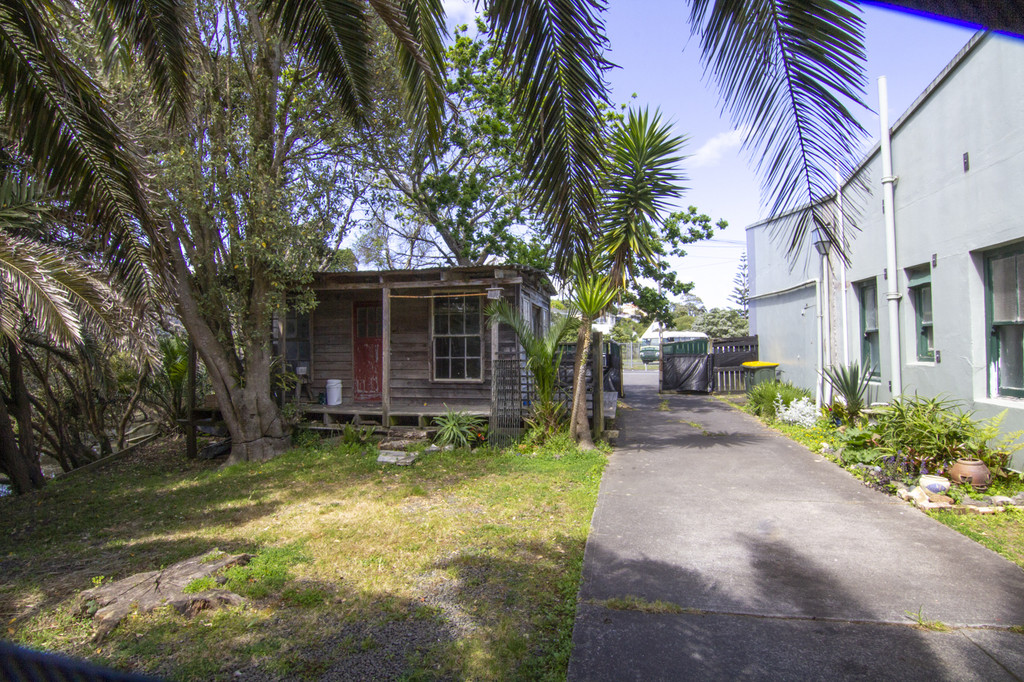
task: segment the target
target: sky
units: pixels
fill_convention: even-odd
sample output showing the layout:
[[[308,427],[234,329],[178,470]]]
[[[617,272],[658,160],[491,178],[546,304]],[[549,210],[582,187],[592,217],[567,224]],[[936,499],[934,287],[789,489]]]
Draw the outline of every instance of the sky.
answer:
[[[729,307],[740,257],[745,248],[745,227],[766,216],[761,209],[759,179],[747,153],[741,149],[742,136],[720,110],[715,84],[703,78],[697,38],[691,38],[687,18],[689,3],[676,0],[610,0],[604,17],[611,50],[606,56],[619,67],[608,73],[612,102],[660,109],[664,119],[673,122],[675,133],[687,137],[684,166],[688,190],[677,204],[680,209],[693,205],[716,221],[724,218],[730,225],[711,241],[688,246],[685,259],[671,259],[681,281],[693,281],[692,293],[701,298],[707,307]],[[881,8],[865,6],[867,69],[866,109],[855,113],[872,138],[865,141],[864,150],[870,149],[879,137],[877,78],[886,76],[891,126],[969,40],[975,30]],[[473,0],[445,0],[450,24],[469,23],[474,11]]]

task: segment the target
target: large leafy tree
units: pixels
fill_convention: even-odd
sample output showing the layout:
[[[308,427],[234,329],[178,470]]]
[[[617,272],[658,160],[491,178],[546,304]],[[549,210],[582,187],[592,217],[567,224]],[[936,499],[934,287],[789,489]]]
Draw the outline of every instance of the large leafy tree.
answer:
[[[217,395],[220,411],[232,436],[232,460],[261,460],[274,455],[289,445],[289,433],[272,395],[271,317],[291,307],[306,309],[312,302],[306,284],[328,258],[335,224],[318,210],[334,175],[334,158],[346,151],[332,146],[349,126],[350,117],[338,117],[315,69],[285,41],[282,31],[244,0],[211,1],[196,3],[196,23],[199,45],[198,87],[192,125],[181,128],[160,156],[156,185],[166,198],[168,265],[158,271],[173,290],[179,316],[195,342]],[[306,296],[290,293],[306,290]]]
[[[477,38],[468,37],[465,26],[456,30],[454,40],[445,53],[443,80],[449,104],[442,121],[437,155],[426,155],[417,130],[408,126],[396,101],[402,95],[393,70],[382,70],[381,98],[376,98],[370,124],[357,130],[362,158],[355,163],[363,174],[374,179],[359,206],[369,216],[360,242],[365,259],[381,267],[413,267],[427,265],[479,265],[491,258],[549,269],[552,262],[542,242],[524,191],[522,153],[516,144],[519,123],[511,110],[513,95],[511,85],[500,69],[500,48],[488,33],[485,22],[477,20]]]
[[[723,308],[714,308],[701,313],[691,328],[695,331],[703,332],[714,338],[728,338],[746,336],[748,332],[748,322],[740,310]]]

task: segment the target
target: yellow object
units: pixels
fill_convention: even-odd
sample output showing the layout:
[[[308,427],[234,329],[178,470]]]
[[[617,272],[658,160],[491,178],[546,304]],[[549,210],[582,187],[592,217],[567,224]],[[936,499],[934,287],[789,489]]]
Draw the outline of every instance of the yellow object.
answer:
[[[749,361],[742,363],[742,366],[752,368],[768,368],[775,367],[779,366],[779,363],[775,363],[762,361]]]

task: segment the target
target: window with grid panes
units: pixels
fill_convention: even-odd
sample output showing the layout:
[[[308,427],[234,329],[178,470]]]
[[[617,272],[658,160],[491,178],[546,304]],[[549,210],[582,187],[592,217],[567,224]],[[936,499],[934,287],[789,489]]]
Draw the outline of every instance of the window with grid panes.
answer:
[[[986,278],[987,316],[990,323],[989,364],[990,370],[990,393],[1002,396],[1024,397],[1024,303],[1021,292],[1024,288],[1024,245],[993,253],[986,258]]]
[[[868,280],[857,285],[862,337],[861,344],[861,362],[863,367],[870,371],[872,377],[878,377],[880,368],[877,293],[877,286],[875,280]]]
[[[280,332],[284,331],[284,352],[289,371],[294,371],[301,366],[309,367],[311,356],[310,329],[310,317],[308,313],[299,313],[293,310],[288,310],[285,314],[283,329],[279,329],[276,323],[271,326],[272,348],[275,355],[281,355],[281,343]]]
[[[438,380],[482,380],[482,304],[480,296],[444,296],[433,299],[433,326],[432,330],[433,364],[433,379]]]
[[[931,270],[928,266],[908,270],[908,288],[915,315],[916,345],[916,356],[919,361],[934,361],[934,340],[932,306]]]

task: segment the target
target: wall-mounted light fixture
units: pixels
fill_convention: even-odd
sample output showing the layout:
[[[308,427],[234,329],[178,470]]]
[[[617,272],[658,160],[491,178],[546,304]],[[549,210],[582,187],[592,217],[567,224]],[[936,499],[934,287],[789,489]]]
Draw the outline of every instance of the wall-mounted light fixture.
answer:
[[[831,246],[831,241],[828,234],[824,228],[820,226],[816,226],[812,232],[812,242],[817,252],[822,256],[827,256]]]

